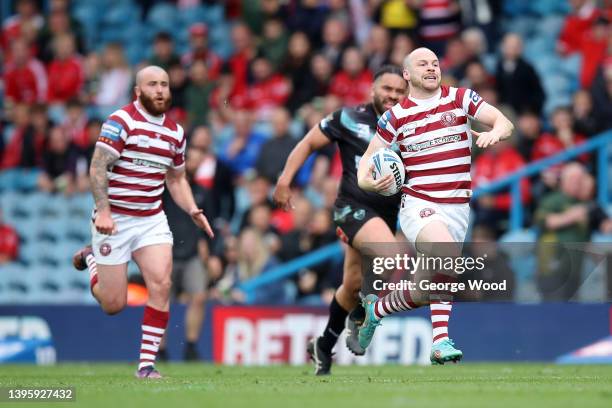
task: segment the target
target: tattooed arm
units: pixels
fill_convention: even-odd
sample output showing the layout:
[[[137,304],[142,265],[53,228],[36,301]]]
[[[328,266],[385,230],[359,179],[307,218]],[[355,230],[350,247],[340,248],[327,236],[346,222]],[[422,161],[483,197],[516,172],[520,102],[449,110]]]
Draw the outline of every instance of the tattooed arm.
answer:
[[[108,167],[118,159],[118,156],[106,148],[97,146],[95,149],[90,167],[90,177],[92,193],[95,201],[96,210],[95,225],[98,232],[109,235],[116,233],[116,227],[111,215],[110,205],[108,197],[108,182],[107,171]]]

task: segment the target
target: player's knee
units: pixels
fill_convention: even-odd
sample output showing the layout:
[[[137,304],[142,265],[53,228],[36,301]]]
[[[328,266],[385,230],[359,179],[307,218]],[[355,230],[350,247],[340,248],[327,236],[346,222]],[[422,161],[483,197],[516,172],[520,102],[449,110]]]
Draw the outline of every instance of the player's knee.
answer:
[[[126,300],[116,299],[111,299],[113,300],[104,301],[100,304],[104,312],[109,315],[113,315],[117,314],[123,310],[125,308],[126,304]]]
[[[169,296],[172,284],[170,277],[164,278],[166,277],[148,283],[148,290],[150,295],[156,296],[160,296],[164,297]]]

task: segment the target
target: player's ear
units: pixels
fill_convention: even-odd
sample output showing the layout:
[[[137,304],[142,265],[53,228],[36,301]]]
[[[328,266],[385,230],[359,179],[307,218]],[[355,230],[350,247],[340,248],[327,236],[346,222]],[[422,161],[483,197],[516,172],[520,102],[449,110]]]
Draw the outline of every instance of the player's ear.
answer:
[[[410,74],[408,69],[406,68],[404,68],[403,71],[403,78],[407,81],[409,82],[410,80]]]

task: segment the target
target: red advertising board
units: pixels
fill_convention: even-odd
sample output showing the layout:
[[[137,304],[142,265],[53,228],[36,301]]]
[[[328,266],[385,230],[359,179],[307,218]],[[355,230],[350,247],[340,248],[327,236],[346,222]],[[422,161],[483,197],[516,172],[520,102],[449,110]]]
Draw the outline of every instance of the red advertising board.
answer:
[[[320,334],[324,328],[327,320],[326,309],[290,307],[285,308],[228,306],[230,307],[215,307],[213,314],[213,360],[217,363],[233,365],[254,365],[287,364],[298,365],[307,363],[306,345],[309,339]],[[336,350],[336,363],[341,364],[382,364],[394,362],[405,364],[425,364],[429,362],[429,353],[431,338],[431,325],[428,319],[422,317],[386,318],[384,324],[379,328],[372,344],[364,357],[357,358],[344,347],[344,336],[340,337]]]

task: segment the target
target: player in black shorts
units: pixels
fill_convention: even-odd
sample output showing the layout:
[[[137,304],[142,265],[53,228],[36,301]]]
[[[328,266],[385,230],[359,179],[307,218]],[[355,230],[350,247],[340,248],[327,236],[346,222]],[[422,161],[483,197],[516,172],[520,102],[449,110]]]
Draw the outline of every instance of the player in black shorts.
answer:
[[[395,242],[394,234],[401,195],[387,197],[360,189],[357,183],[357,170],[359,162],[371,139],[375,136],[378,117],[397,103],[406,95],[407,83],[403,78],[401,68],[394,66],[384,66],[375,73],[370,103],[351,108],[342,108],[323,119],[318,126],[313,127],[292,151],[278,180],[274,193],[274,201],[288,211],[291,207],[291,194],[290,185],[295,175],[310,154],[333,142],[339,147],[343,169],[341,182],[334,210],[334,219],[338,236],[347,244],[344,261],[343,282],[337,290],[331,303],[329,320],[322,336],[312,340],[307,349],[316,366],[315,375],[329,375],[332,361],[332,350],[347,321],[348,339],[354,346],[352,350],[358,349],[356,324],[345,317],[359,305],[359,291],[362,283],[360,250],[367,243]],[[391,175],[377,181],[383,186],[390,186],[393,181]]]

